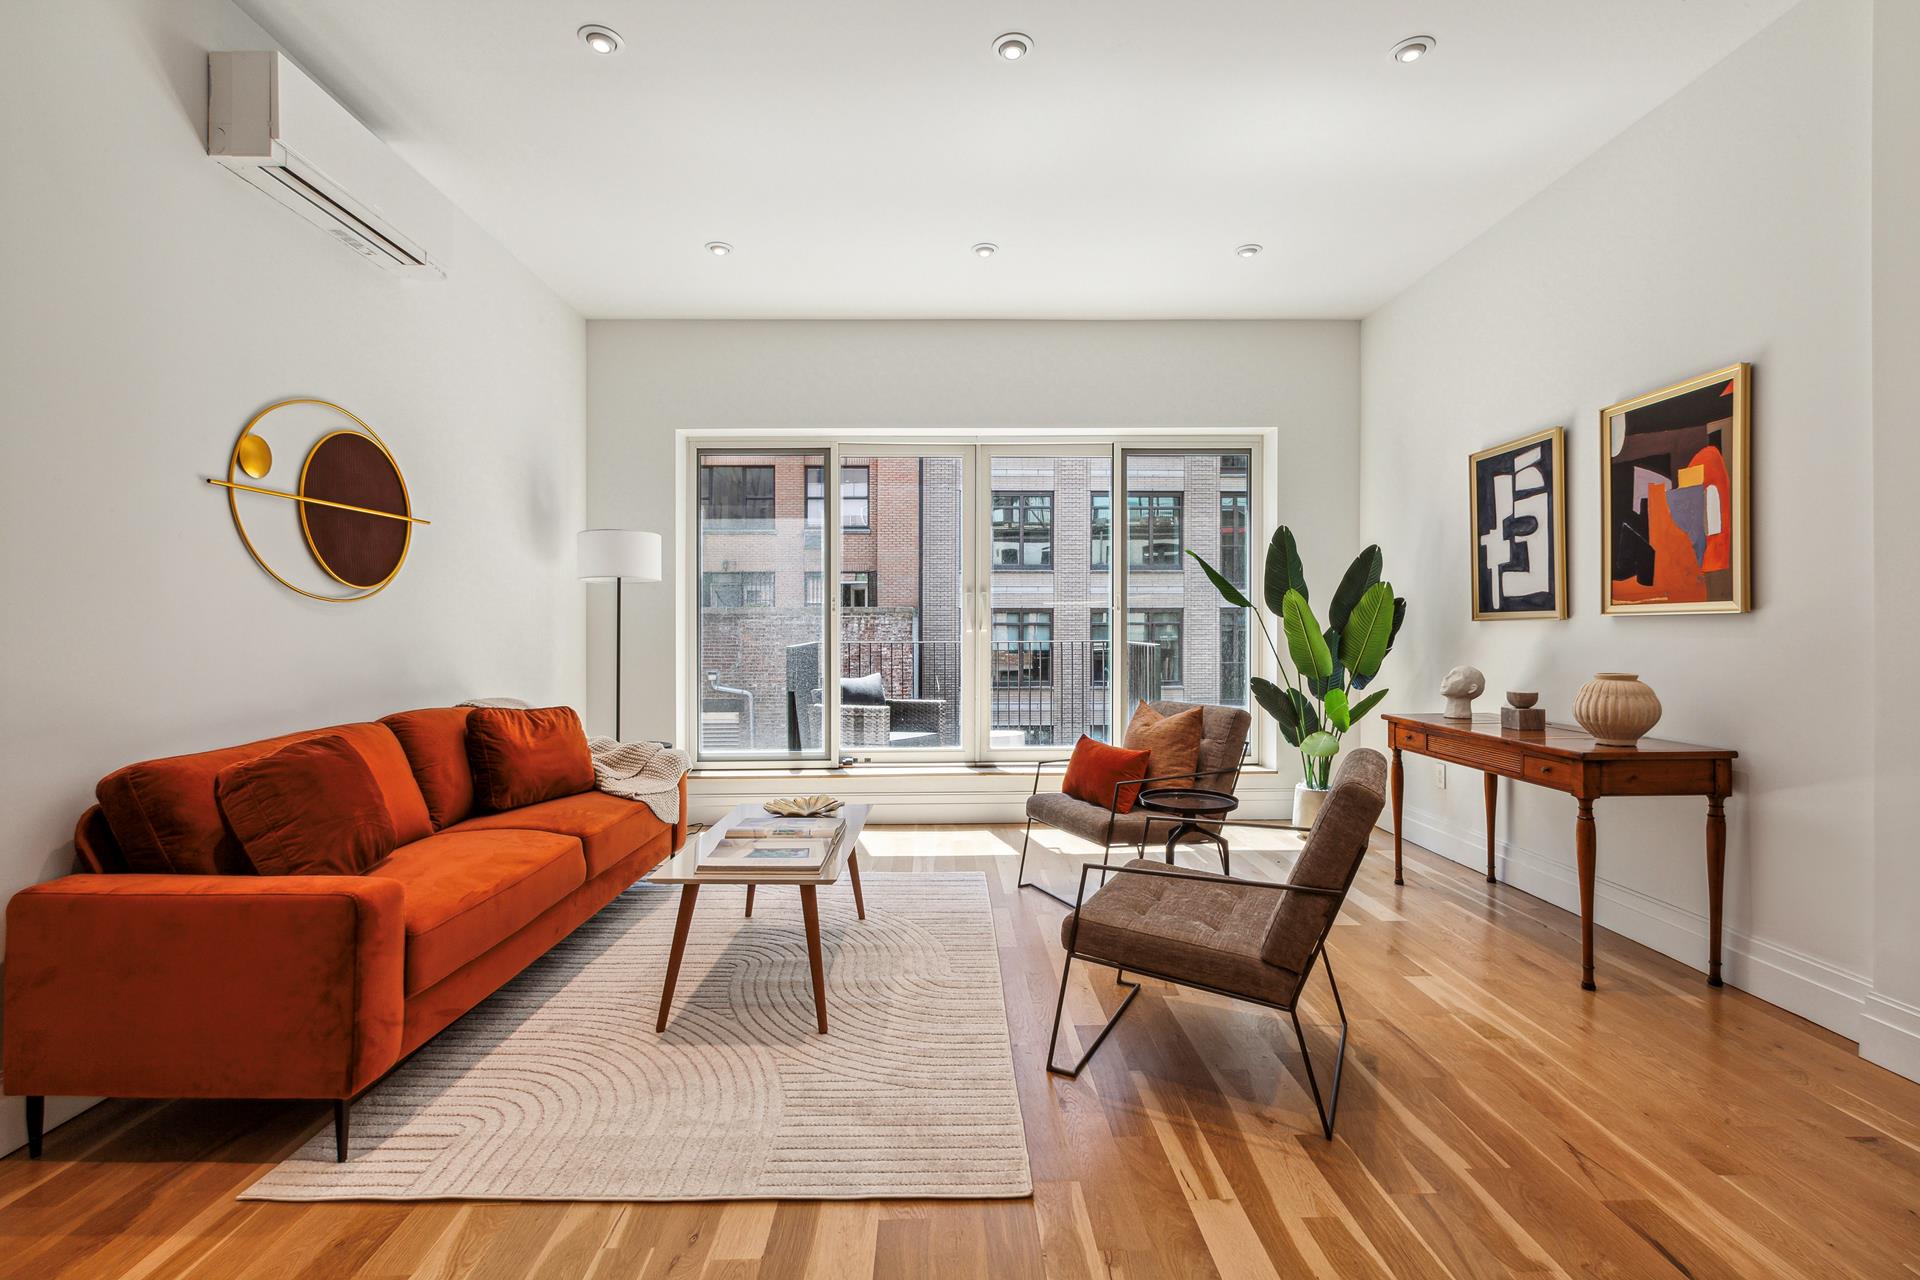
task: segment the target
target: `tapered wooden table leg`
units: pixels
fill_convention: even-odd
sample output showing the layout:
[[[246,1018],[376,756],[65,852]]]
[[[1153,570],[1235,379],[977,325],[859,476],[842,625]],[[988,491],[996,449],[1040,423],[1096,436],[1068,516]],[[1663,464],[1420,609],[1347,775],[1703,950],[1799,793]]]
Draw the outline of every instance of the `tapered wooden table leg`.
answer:
[[[745,917],[751,918],[753,910],[757,885],[749,884],[746,888]]]
[[[1483,784],[1486,825],[1486,843],[1487,859],[1486,878],[1489,883],[1496,883],[1495,836],[1498,791],[1496,774],[1483,772]]]
[[[865,920],[863,894],[858,863],[858,851],[857,846],[849,851],[848,866],[856,909],[857,919]]]
[[[817,904],[816,886],[809,884],[799,886],[816,1011],[818,1032],[825,1034],[828,1029],[824,974]]]
[[[1578,813],[1576,825],[1576,842],[1581,910],[1583,990],[1595,991],[1593,953],[1593,911],[1597,847],[1597,837],[1591,799],[1581,798],[1578,802]]]
[[[1726,841],[1726,827],[1723,798],[1709,795],[1706,834],[1707,873],[1710,902],[1710,936],[1709,985],[1721,987],[1722,911]]]
[[[664,1032],[669,1018],[671,1003],[699,890],[698,884],[684,884],[682,891],[659,1007],[656,1032]]]
[[[1394,884],[1403,885],[1403,853],[1402,822],[1404,786],[1404,774],[1401,750],[1397,747],[1392,750],[1391,763],[1391,800],[1393,824]]]

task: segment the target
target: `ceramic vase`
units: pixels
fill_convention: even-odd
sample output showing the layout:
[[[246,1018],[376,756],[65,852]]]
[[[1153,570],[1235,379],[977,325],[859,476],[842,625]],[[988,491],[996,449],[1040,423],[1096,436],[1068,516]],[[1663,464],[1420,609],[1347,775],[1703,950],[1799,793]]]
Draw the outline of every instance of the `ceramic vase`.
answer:
[[[1292,825],[1301,828],[1310,828],[1317,818],[1331,789],[1310,788],[1304,781],[1296,784],[1293,797]]]
[[[1655,693],[1633,673],[1599,673],[1577,692],[1572,709],[1575,719],[1601,746],[1632,747],[1657,724],[1662,714],[1662,706]]]

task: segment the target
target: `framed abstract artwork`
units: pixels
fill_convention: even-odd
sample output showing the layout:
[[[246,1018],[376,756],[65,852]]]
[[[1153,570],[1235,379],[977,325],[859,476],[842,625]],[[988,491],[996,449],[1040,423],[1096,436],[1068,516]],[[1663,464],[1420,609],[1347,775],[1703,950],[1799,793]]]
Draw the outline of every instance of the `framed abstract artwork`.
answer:
[[[1473,548],[1472,616],[1474,620],[1561,619],[1568,615],[1565,527],[1565,428],[1555,427],[1475,453],[1470,459]]]
[[[1599,417],[1602,460],[1602,613],[1740,613],[1750,609],[1749,458],[1751,367],[1743,362],[1603,409]]]

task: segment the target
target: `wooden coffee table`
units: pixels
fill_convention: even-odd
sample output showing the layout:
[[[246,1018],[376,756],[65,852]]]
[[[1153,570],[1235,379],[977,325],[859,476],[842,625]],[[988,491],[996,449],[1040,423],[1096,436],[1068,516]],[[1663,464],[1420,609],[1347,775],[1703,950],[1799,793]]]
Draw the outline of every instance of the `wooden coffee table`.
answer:
[[[823,1034],[828,1030],[825,987],[816,892],[819,887],[837,882],[843,865],[849,873],[858,918],[864,920],[864,906],[857,857],[857,841],[871,808],[865,804],[848,804],[836,812],[847,824],[839,845],[818,874],[807,876],[774,876],[749,872],[696,874],[700,855],[723,839],[734,823],[766,813],[758,802],[739,805],[645,877],[651,883],[681,886],[681,898],[660,1003],[656,1030],[664,1033],[699,890],[704,885],[746,885],[746,915],[751,916],[757,887],[794,885],[800,892],[818,1031]]]

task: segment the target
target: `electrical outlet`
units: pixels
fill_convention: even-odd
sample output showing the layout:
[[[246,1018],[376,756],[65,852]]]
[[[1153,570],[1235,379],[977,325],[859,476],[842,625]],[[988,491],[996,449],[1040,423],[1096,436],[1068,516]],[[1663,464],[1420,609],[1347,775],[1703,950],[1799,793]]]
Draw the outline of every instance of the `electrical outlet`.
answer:
[[[1435,768],[1436,774],[1435,779],[1437,788],[1444,791],[1447,787],[1447,771],[1445,763],[1436,763]]]

